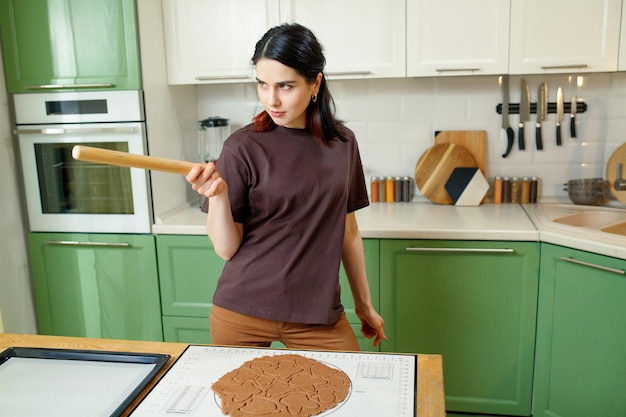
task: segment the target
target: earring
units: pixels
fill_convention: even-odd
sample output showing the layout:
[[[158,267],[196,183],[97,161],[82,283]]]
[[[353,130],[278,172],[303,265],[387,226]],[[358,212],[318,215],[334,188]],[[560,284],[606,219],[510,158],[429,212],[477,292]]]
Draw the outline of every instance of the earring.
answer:
[[[316,94],[314,94],[311,98],[314,103],[317,101],[318,96],[317,92]]]

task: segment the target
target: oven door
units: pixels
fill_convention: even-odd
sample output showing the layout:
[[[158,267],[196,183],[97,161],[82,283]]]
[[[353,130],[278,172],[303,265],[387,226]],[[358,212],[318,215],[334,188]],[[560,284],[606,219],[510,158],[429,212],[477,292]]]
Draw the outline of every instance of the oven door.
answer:
[[[145,124],[141,122],[134,123],[109,123],[66,125],[45,125],[19,126],[17,132],[30,227],[31,231],[129,233],[151,233],[152,214],[148,171],[140,169],[114,166],[74,160],[70,154],[74,145],[84,145],[145,155]]]

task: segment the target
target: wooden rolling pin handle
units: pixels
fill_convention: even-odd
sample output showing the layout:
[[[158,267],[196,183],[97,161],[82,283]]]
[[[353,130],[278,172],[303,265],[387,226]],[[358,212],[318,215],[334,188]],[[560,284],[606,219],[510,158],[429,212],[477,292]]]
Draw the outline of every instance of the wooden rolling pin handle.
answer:
[[[79,145],[75,145],[72,150],[72,155],[74,159],[84,161],[113,165],[146,169],[181,174],[185,175],[197,164],[192,162],[169,159],[143,155],[132,154],[124,152]]]

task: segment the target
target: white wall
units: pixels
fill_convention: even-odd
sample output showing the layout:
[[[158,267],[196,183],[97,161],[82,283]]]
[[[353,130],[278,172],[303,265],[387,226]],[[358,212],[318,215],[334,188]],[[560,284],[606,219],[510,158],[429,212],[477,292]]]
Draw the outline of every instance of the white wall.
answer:
[[[537,101],[537,88],[542,81],[547,81],[549,88],[549,102],[556,102],[556,88],[560,85],[564,88],[565,101],[569,102],[574,91],[587,103],[587,111],[578,115],[578,139],[569,139],[569,114],[563,124],[563,147],[555,146],[555,114],[549,114],[543,125],[544,151],[535,151],[535,115],[531,115],[531,119],[526,128],[526,151],[517,151],[517,133],[518,115],[511,115],[510,122],[515,131],[516,141],[514,149],[507,158],[502,158],[506,145],[506,138],[501,128],[501,116],[496,113],[496,106],[502,101],[498,76],[452,77],[372,80],[331,81],[329,85],[336,102],[339,116],[356,132],[367,176],[409,175],[413,178],[416,163],[423,152],[433,145],[433,133],[438,130],[486,130],[488,135],[487,176],[539,176],[543,196],[567,196],[561,185],[569,179],[585,177],[605,177],[606,163],[613,151],[626,140],[626,74],[585,74],[582,86],[576,88],[576,80],[570,82],[568,75],[532,76],[525,77],[530,86],[532,103]],[[197,87],[198,119],[216,115],[231,119],[231,131],[249,122],[260,108],[253,83],[217,86],[205,85]],[[511,103],[519,103],[520,76],[510,76]]]
[[[152,0],[137,0],[142,68],[142,80],[144,92],[149,150],[150,155],[175,159],[184,159],[183,144],[187,142],[182,137],[194,137],[197,128],[195,86],[168,86],[166,73],[161,2]],[[180,207],[188,198],[190,187],[182,175],[178,175],[153,171],[151,175],[154,211],[157,218]]]
[[[16,151],[11,133],[12,129],[9,117],[9,108],[4,76],[2,69],[2,58],[0,54],[0,196],[0,238],[0,305],[6,333],[36,333],[34,306],[31,288],[25,238],[25,230],[19,200],[21,181],[15,158]]]

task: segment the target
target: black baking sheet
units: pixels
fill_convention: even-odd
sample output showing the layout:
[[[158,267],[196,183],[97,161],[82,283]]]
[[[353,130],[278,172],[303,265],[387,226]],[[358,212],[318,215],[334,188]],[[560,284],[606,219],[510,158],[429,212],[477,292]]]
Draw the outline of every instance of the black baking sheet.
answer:
[[[0,353],[0,416],[22,417],[41,416],[51,417],[72,415],[81,416],[118,416],[125,410],[165,364],[170,356],[165,354],[157,354],[61,349],[11,347]]]

